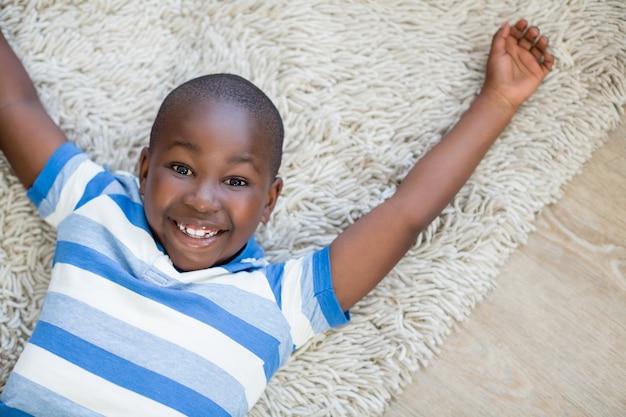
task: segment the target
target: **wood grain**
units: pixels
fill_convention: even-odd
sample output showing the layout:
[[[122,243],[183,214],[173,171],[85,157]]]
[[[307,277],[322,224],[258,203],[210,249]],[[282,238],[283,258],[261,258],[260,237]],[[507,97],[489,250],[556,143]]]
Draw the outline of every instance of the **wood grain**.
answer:
[[[626,129],[624,125],[612,133],[604,146],[597,151],[578,176],[566,187],[564,195],[557,204],[545,208],[536,221],[537,230],[531,234],[528,242],[511,256],[498,279],[498,286],[443,345],[439,357],[427,368],[416,374],[414,382],[390,407],[384,417],[436,416],[626,416]]]

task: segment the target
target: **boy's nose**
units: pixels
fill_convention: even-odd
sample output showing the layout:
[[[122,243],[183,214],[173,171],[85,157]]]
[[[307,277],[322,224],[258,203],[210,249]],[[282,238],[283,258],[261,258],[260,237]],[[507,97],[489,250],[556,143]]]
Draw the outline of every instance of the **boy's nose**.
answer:
[[[221,208],[221,203],[219,185],[217,185],[202,183],[204,184],[198,184],[186,193],[184,199],[184,203],[199,212],[205,212],[216,211]]]

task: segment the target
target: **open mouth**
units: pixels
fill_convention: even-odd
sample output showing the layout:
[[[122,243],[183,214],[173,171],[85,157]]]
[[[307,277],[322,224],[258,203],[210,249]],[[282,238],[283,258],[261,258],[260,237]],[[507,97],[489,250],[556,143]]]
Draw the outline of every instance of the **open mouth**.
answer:
[[[187,224],[179,222],[175,222],[176,225],[181,232],[190,237],[196,239],[207,239],[215,236],[220,233],[221,230],[202,227],[194,226]]]

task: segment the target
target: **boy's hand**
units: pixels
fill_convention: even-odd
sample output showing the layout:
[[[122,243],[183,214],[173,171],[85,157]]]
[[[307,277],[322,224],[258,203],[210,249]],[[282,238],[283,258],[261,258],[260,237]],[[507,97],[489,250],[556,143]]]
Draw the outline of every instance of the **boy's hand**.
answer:
[[[539,28],[530,25],[523,18],[512,27],[506,22],[496,33],[493,38],[486,71],[486,78],[480,94],[497,101],[499,105],[507,107],[514,111],[535,91],[541,82],[551,69],[554,63],[554,57],[547,52],[548,44],[548,39],[540,35]]]

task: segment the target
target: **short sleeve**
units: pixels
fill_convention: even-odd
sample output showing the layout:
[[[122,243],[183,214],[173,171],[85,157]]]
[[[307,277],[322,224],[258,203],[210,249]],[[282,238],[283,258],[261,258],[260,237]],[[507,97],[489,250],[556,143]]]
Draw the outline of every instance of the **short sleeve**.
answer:
[[[42,218],[47,222],[56,227],[61,221],[93,195],[98,194],[113,178],[109,171],[90,160],[87,155],[83,153],[71,142],[67,142],[58,149],[51,157],[35,181],[32,187],[28,190],[27,195],[36,206]]]
[[[349,312],[342,311],[333,288],[330,264],[329,248],[325,247],[321,250],[299,259],[289,261],[283,264],[274,265],[268,269],[277,271],[275,279],[281,284],[274,287],[279,289],[276,295],[282,310],[291,327],[292,337],[295,347],[299,347],[315,335],[323,332],[331,328],[345,324],[350,320]],[[267,277],[272,280],[270,272]]]

